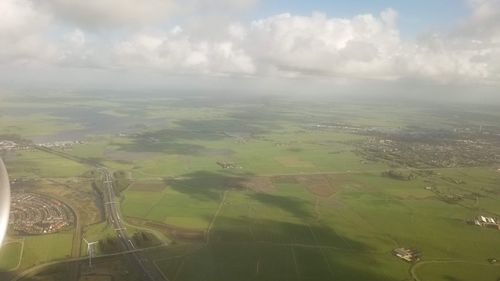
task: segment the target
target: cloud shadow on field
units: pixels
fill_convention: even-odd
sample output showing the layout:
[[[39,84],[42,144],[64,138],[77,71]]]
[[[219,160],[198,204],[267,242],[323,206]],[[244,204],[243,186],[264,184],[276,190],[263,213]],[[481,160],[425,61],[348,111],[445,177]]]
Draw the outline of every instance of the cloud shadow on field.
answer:
[[[178,281],[203,281],[236,280],[245,281],[284,280],[297,281],[301,280],[320,281],[328,280],[345,281],[361,280],[380,281],[395,281],[400,280],[385,275],[376,271],[382,265],[368,253],[373,249],[362,243],[341,235],[329,227],[321,225],[309,225],[265,219],[235,218],[222,217],[216,221],[210,238],[210,242],[202,247],[191,245],[182,246],[192,250],[185,250],[187,254],[171,262],[163,263],[167,276],[175,274]]]
[[[250,198],[255,200],[260,203],[265,204],[271,206],[277,207],[299,218],[305,219],[308,218],[312,218],[312,216],[307,209],[306,204],[307,206],[307,201],[291,197],[277,195],[266,193],[255,193],[250,195]]]
[[[340,234],[330,227],[323,225],[310,225],[279,221],[271,219],[239,218],[220,217],[215,223],[209,244],[189,243],[176,244],[167,248],[151,250],[158,266],[168,278],[175,276],[177,281],[248,281],[281,280],[298,281],[302,280],[315,281],[333,280],[338,281],[368,280],[373,281],[396,281],[409,279],[388,276],[381,263],[369,253],[373,250],[370,246]],[[125,269],[127,262],[125,257],[95,258],[93,263],[99,272],[108,272],[115,275],[113,280],[133,281],[141,280],[134,267]],[[46,268],[32,276],[19,280],[23,281],[66,280],[71,276],[72,263],[65,262]],[[12,273],[0,273],[0,280],[10,280],[16,276]],[[87,260],[80,262],[80,274],[89,274],[85,271]],[[126,274],[118,269],[123,268]]]
[[[212,134],[205,134],[198,132],[192,132],[176,129],[166,129],[162,130],[135,135],[131,137],[131,143],[121,144],[119,147],[118,151],[122,151],[136,153],[146,152],[147,153],[166,153],[188,155],[199,155],[208,149],[201,145],[186,142],[192,140],[201,140],[199,139],[212,140],[220,138]]]
[[[164,179],[165,183],[175,190],[180,192],[202,200],[220,200],[222,192],[231,189],[244,189],[243,183],[247,180],[245,178],[220,174],[211,172],[201,171],[196,172],[190,173],[178,178],[173,179],[169,178]]]

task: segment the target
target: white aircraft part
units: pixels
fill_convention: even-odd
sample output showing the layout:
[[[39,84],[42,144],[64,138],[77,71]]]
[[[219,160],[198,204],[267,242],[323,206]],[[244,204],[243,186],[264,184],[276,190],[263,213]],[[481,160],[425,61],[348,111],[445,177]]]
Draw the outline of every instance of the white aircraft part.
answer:
[[[10,208],[10,184],[6,168],[1,158],[0,159],[0,246],[1,246],[5,237],[8,225]]]

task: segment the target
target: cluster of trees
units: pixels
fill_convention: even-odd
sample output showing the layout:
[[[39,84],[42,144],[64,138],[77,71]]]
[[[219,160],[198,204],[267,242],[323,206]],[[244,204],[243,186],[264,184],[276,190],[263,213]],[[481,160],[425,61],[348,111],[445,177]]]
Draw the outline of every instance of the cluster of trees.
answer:
[[[99,247],[101,252],[105,254],[108,253],[113,253],[118,252],[123,250],[122,246],[118,238],[109,236],[109,237],[99,241]]]
[[[383,176],[398,180],[410,181],[416,178],[416,176],[413,172],[409,171],[392,170],[388,170],[388,171],[381,172]]]
[[[113,180],[115,191],[118,195],[119,194],[125,190],[131,183],[131,178],[129,172],[121,170],[120,170],[113,173]]]
[[[144,232],[143,231],[135,233],[132,237],[132,240],[137,247],[141,248],[145,248],[155,246],[160,244],[160,242],[156,236],[148,232]]]
[[[156,236],[148,232],[141,231],[133,234],[131,238],[132,241],[137,248],[144,248],[156,246],[161,243]],[[124,250],[122,245],[118,237],[109,236],[99,241],[99,248],[102,253],[113,253],[118,252]]]

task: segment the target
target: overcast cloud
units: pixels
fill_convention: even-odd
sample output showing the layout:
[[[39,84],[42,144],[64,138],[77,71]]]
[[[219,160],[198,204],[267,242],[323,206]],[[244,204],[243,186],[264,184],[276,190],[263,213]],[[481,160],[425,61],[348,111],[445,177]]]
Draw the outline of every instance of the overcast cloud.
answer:
[[[90,0],[86,1],[54,0],[41,1],[29,0],[0,0],[0,63],[3,70],[36,67],[47,67],[60,69],[63,78],[65,68],[110,71],[156,72],[160,75],[186,75],[203,77],[327,79],[364,79],[386,81],[417,80],[427,83],[450,84],[470,83],[490,85],[500,83],[500,0],[467,0],[471,15],[449,30],[422,34],[413,40],[403,40],[398,27],[398,12],[390,8],[370,14],[362,14],[349,18],[333,18],[319,12],[311,15],[279,14],[250,21],[241,20],[237,15],[257,4],[255,0],[194,0],[186,1],[164,0]],[[218,11],[224,11],[224,16],[214,17]]]

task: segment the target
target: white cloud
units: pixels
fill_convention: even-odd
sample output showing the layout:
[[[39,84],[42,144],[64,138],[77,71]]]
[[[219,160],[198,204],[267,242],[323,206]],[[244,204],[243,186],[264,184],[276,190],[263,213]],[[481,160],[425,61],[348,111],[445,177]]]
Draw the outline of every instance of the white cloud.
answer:
[[[466,23],[462,30],[468,32],[472,35],[481,36],[485,36],[494,37],[491,39],[495,39],[497,43],[500,39],[500,0],[469,0],[472,10],[472,14]]]
[[[56,64],[73,67],[104,67],[105,60],[102,60],[102,51],[97,49],[103,47],[96,47],[88,42],[86,34],[81,29],[76,29],[64,34],[61,42],[58,42],[58,55],[55,61]]]
[[[138,35],[128,40],[117,43],[113,51],[114,58],[114,62],[118,65],[125,68],[150,68],[170,73],[220,75],[233,73],[245,75],[254,73],[255,69],[251,58],[247,56],[245,52],[230,41],[211,42],[194,40],[177,29],[169,34],[157,35]]]
[[[191,8],[202,10],[218,10],[220,15],[220,9],[241,11],[253,7],[259,0],[184,0],[182,4],[191,3]]]
[[[44,31],[48,28],[50,21],[50,17],[44,14],[39,12],[33,7],[32,3],[26,0],[1,0],[0,5],[0,62],[20,61],[27,62],[30,60],[37,60],[44,59],[50,56],[52,51],[50,45],[44,37]]]
[[[139,25],[140,26],[159,22],[163,20],[176,9],[176,2],[173,0],[87,0],[83,1],[77,0],[50,0],[40,1],[32,0],[43,9],[66,21],[73,23],[82,28],[97,28],[99,29],[113,27],[126,27]]]
[[[353,77],[367,77],[388,78],[394,75],[391,71],[395,64],[394,55],[400,52],[401,45],[398,33],[393,22],[395,16],[393,10],[389,10],[384,13],[384,19],[375,17],[371,15],[360,15],[350,19],[341,19],[329,18],[321,14],[315,14],[309,17],[282,14],[253,22],[249,28],[247,37],[244,43],[249,49],[251,54],[262,64],[286,72],[294,72],[298,74],[327,75],[337,75]]]
[[[220,14],[220,10],[231,11],[243,11],[253,6],[258,0],[83,0],[46,0],[42,1],[34,0],[30,0],[39,7],[59,18],[76,25],[78,28],[91,29],[124,28],[139,28],[152,24],[156,24],[164,22],[173,16],[179,16],[197,14],[201,14],[210,12]]]
[[[421,38],[414,47],[406,59],[409,63],[411,74],[420,75],[426,78],[440,81],[451,82],[500,83],[500,0],[468,0],[471,7],[471,16],[466,19],[458,26],[446,34],[429,34]]]
[[[421,36],[415,42],[401,39],[398,28],[398,13],[391,9],[384,10],[379,15],[365,14],[347,18],[332,18],[320,13],[307,16],[299,16],[286,13],[256,20],[249,23],[237,22],[211,25],[208,21],[194,22],[201,27],[179,26],[168,28],[155,23],[165,20],[169,13],[179,12],[175,0],[91,0],[87,1],[49,0],[35,4],[34,0],[0,0],[0,62],[36,62],[67,67],[77,67],[132,70],[146,70],[169,74],[192,74],[208,76],[304,77],[372,79],[386,80],[409,79],[436,81],[442,83],[500,83],[500,0],[469,0],[472,15],[448,33],[432,33]],[[225,0],[187,0],[191,11],[199,11],[209,6],[213,8],[231,4],[231,9],[244,9],[255,4],[254,0],[229,1]],[[135,26],[120,33],[113,33],[116,27],[122,25]],[[65,19],[73,24],[64,23],[57,19]]]

